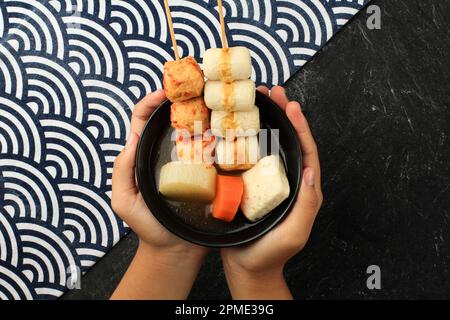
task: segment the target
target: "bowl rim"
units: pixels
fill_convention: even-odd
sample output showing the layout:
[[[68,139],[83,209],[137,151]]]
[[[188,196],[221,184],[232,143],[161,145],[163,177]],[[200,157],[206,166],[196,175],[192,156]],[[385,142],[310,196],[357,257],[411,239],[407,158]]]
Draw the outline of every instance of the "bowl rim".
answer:
[[[288,203],[283,213],[278,215],[274,221],[267,226],[261,231],[249,237],[245,237],[243,240],[233,241],[226,243],[213,243],[196,238],[190,237],[182,233],[178,232],[171,225],[164,222],[159,213],[154,214],[153,205],[143,194],[142,196],[151,214],[157,219],[161,226],[176,236],[191,243],[210,248],[222,248],[238,246],[247,244],[260,238],[272,230],[289,215],[297,198],[300,191],[303,167],[303,156],[300,143],[297,132],[284,111],[268,96],[256,90],[257,100],[258,97],[266,100],[270,105],[276,109],[280,116],[285,118],[287,125],[287,130],[291,131],[291,135],[297,137],[294,144],[295,148],[294,152],[298,155],[299,170],[294,180],[294,186],[293,194]],[[164,111],[163,106],[170,102],[167,98],[158,106],[147,121],[141,133],[137,147],[135,163],[135,171],[138,189],[141,193],[141,184],[144,180],[140,168],[141,166],[140,161],[143,150],[142,146],[144,137],[154,119],[158,117],[158,114]],[[185,225],[199,234],[209,234],[205,231],[196,229],[187,224]]]

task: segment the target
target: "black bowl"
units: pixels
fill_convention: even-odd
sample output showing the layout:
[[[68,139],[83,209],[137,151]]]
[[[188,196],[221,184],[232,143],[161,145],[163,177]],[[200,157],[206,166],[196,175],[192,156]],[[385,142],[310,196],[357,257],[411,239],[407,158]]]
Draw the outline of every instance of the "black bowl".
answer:
[[[294,203],[299,191],[302,171],[302,159],[300,146],[295,130],[283,111],[268,97],[257,91],[256,104],[260,110],[261,127],[269,130],[270,135],[276,134],[275,128],[279,130],[279,148],[281,158],[284,162],[291,190],[289,197],[264,218],[254,223],[248,221],[240,211],[232,223],[226,223],[201,214],[202,206],[195,210],[182,203],[175,203],[164,198],[158,191],[159,167],[171,160],[167,157],[174,144],[168,140],[173,130],[170,126],[170,102],[166,101],[153,113],[142,133],[138,147],[136,163],[137,179],[140,191],[148,207],[161,224],[174,234],[186,240],[203,246],[214,247],[227,247],[245,244],[262,236],[273,228],[288,214]]]

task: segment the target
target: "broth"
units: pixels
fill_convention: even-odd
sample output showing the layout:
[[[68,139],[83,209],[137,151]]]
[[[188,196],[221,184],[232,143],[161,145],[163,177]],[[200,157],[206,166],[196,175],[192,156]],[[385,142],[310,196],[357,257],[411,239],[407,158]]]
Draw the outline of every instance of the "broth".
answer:
[[[197,230],[201,232],[221,234],[235,232],[249,227],[259,222],[253,223],[246,219],[243,213],[239,210],[234,220],[229,223],[213,218],[211,214],[211,204],[174,201],[165,199],[168,206],[175,215],[185,223]],[[171,139],[174,129],[169,127],[161,137],[156,149],[158,150],[155,160],[154,177],[156,185],[158,186],[161,167],[171,161],[171,153],[176,144]],[[228,172],[222,171],[216,167],[218,174],[233,175],[233,172]],[[285,158],[282,150],[280,148],[280,157],[285,165]],[[271,149],[269,145],[268,149]]]

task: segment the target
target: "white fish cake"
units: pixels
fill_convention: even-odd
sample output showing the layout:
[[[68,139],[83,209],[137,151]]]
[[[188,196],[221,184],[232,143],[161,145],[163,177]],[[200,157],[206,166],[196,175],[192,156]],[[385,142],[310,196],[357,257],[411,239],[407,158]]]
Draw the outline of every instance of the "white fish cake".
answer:
[[[253,167],[259,159],[259,145],[257,136],[251,136],[249,137],[239,137],[235,140],[227,140],[223,139],[218,142],[216,148],[216,157],[218,166],[223,170],[227,171],[240,170],[247,170]]]
[[[263,158],[251,169],[246,172],[242,175],[244,184],[244,191],[241,204],[241,210],[248,219],[253,222],[261,219],[283,202],[290,195],[290,188],[285,169],[280,157],[272,155]]]
[[[242,80],[238,81],[235,81],[231,83],[225,83],[217,81],[206,81],[204,96],[206,106],[212,110],[221,110],[230,112],[235,111],[249,111],[255,106],[256,96],[256,87],[254,82],[250,80]]]
[[[221,137],[225,137],[228,139],[233,139],[238,136],[250,136],[257,135],[260,130],[260,119],[259,110],[255,105],[251,110],[231,113],[224,111],[213,110],[211,113],[211,130],[214,135]]]
[[[250,50],[248,48],[240,46],[241,47],[232,47],[227,49],[215,48],[208,49],[205,53],[203,59],[203,68],[205,76],[210,80],[216,80],[224,82],[230,82],[236,80],[242,80],[250,78],[252,71],[252,66]]]

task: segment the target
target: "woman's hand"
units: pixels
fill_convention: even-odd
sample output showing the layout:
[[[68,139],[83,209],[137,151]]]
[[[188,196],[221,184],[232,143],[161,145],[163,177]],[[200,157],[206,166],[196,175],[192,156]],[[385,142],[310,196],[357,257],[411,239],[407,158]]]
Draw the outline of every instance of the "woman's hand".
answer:
[[[157,221],[146,205],[137,187],[135,177],[135,163],[138,140],[149,117],[165,99],[164,91],[157,91],[148,95],[134,107],[131,122],[131,133],[125,147],[115,161],[112,180],[112,207],[116,214],[125,221],[138,236],[140,240],[139,246],[136,256],[121,283],[112,298],[155,298],[162,299],[166,298],[177,299],[186,298],[200,266],[207,249],[184,241],[168,231]]]
[[[284,280],[283,269],[286,262],[303,248],[307,242],[316,216],[321,206],[323,197],[321,190],[320,165],[317,148],[306,119],[302,113],[299,102],[289,102],[282,87],[274,87],[270,93],[271,98],[283,109],[296,130],[303,154],[303,178],[300,191],[296,202],[292,210],[285,220],[269,233],[257,241],[246,246],[222,249],[221,253],[225,272],[232,296],[236,299],[292,299],[291,294]],[[269,96],[269,89],[264,86],[257,89]]]

